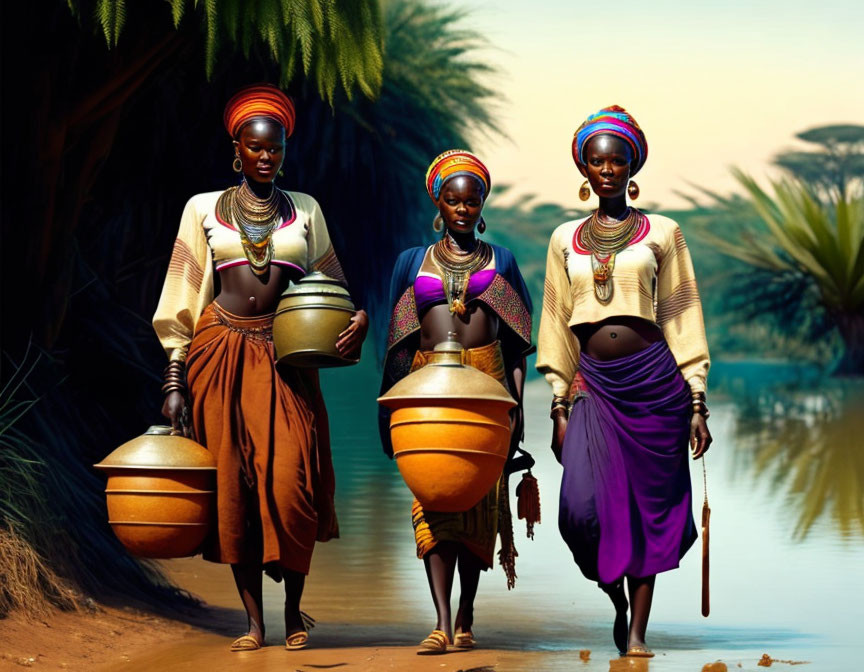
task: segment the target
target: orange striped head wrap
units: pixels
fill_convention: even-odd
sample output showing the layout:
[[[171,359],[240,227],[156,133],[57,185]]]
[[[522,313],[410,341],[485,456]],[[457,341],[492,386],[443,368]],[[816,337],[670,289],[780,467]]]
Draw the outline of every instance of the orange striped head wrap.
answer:
[[[290,98],[278,88],[272,85],[264,83],[249,86],[237,92],[228,102],[225,108],[223,119],[224,124],[231,137],[237,139],[242,128],[253,119],[264,118],[272,120],[283,126],[287,137],[293,133],[295,118],[295,108]]]
[[[484,199],[488,197],[491,187],[491,178],[488,170],[478,157],[466,150],[454,149],[442,153],[432,162],[427,171],[426,178],[426,185],[430,198],[436,203],[444,184],[451,178],[461,175],[468,175],[477,179],[482,183],[484,190]]]

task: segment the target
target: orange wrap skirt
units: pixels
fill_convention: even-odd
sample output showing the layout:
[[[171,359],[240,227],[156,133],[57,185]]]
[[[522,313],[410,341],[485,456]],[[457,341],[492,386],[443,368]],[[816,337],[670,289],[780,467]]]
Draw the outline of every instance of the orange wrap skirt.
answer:
[[[506,479],[502,478],[483,498],[479,503],[467,511],[454,513],[424,511],[422,505],[415,499],[412,506],[412,519],[418,558],[422,558],[441,541],[451,541],[463,544],[489,568],[493,567],[496,542],[500,527],[511,525]],[[507,387],[506,373],[500,342],[496,341],[491,344],[477,348],[463,350],[463,364],[471,366],[491,376]],[[417,351],[411,366],[411,373],[427,364],[431,353],[426,351]]]
[[[272,332],[273,315],[241,317],[229,313],[213,301],[200,316],[187,358],[187,377],[192,406],[192,426],[195,439],[215,455],[217,466],[217,526],[204,548],[204,559],[223,563],[272,565],[308,574],[315,541],[325,541],[339,535],[333,500],[335,485],[326,415],[316,370],[276,369]]]

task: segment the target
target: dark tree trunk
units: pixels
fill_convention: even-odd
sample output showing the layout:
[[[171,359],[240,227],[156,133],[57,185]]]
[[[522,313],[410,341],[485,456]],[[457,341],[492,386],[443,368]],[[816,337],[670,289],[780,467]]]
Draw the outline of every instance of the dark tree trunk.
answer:
[[[838,328],[845,345],[845,351],[833,374],[844,376],[864,376],[864,312],[857,313],[843,314],[836,317]]]

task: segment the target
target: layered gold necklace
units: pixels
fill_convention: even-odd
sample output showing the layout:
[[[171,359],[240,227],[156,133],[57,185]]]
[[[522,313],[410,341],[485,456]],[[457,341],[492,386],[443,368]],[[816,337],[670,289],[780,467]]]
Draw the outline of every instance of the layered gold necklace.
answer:
[[[273,232],[285,218],[290,206],[286,196],[281,190],[273,186],[270,195],[266,198],[260,198],[252,191],[245,180],[238,187],[229,188],[219,197],[216,207],[217,215],[224,221],[229,222],[238,230],[245,256],[249,262],[251,270],[257,275],[262,275],[268,270],[274,251],[272,237]]]
[[[609,303],[613,294],[612,274],[614,270],[616,254],[627,247],[639,229],[643,218],[641,211],[631,207],[627,216],[622,220],[615,220],[610,224],[600,218],[599,210],[595,210],[580,228],[578,234],[578,242],[585,249],[591,252],[591,259],[595,296],[601,303]]]
[[[475,249],[467,253],[457,251],[448,234],[443,239],[434,244],[431,251],[431,258],[441,274],[444,291],[450,312],[461,316],[466,312],[467,308],[465,299],[471,275],[489,264],[492,258],[492,248],[485,242],[479,240]]]

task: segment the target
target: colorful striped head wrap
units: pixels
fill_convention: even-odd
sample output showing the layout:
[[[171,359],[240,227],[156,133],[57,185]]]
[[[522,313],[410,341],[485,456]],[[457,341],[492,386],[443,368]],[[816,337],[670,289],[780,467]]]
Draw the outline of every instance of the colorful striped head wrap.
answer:
[[[435,158],[428,168],[426,176],[426,183],[427,191],[432,199],[436,203],[444,184],[451,178],[462,175],[472,176],[482,183],[484,190],[484,200],[488,195],[491,189],[491,178],[488,170],[478,157],[466,150],[456,149],[446,151]]]
[[[596,113],[589,116],[576,131],[572,144],[572,153],[574,161],[578,164],[585,165],[584,151],[588,141],[596,135],[608,134],[622,139],[630,145],[633,153],[633,158],[631,164],[631,176],[635,175],[643,166],[647,158],[648,148],[645,136],[635,119],[622,107],[615,105],[601,109]]]
[[[246,87],[235,94],[226,105],[223,117],[224,124],[231,137],[236,139],[242,127],[254,119],[259,118],[265,118],[275,121],[284,127],[287,138],[293,132],[295,120],[295,108],[290,98],[278,88],[269,84],[257,84]]]

